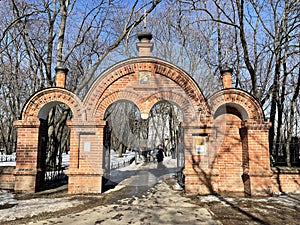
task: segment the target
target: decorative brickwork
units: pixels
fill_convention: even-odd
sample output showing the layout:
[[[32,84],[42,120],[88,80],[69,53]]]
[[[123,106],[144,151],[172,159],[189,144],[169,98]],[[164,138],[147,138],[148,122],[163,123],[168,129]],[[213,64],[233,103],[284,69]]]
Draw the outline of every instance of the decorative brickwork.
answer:
[[[126,96],[140,108],[145,102],[141,101],[152,98],[168,100],[172,101],[176,98],[180,99],[180,102],[175,102],[184,110],[189,110],[203,122],[209,120],[210,114],[206,101],[198,86],[188,74],[173,65],[161,60],[153,58],[136,58],[118,64],[112,67],[103,74],[95,81],[83,102],[87,107],[88,113],[91,113],[90,117],[96,117],[103,118],[106,107],[115,101],[122,99]],[[151,74],[151,84],[144,86],[139,84],[138,76],[139,71],[149,71]],[[172,92],[165,96],[171,99],[165,99],[163,94],[167,92]],[[106,103],[103,106],[104,98]]]
[[[298,179],[293,175],[285,175],[271,172],[268,141],[268,131],[270,124],[266,122],[261,106],[250,94],[242,90],[230,88],[231,79],[230,74],[224,74],[223,80],[225,89],[216,93],[206,100],[198,86],[191,77],[178,67],[159,59],[144,56],[137,58],[129,59],[112,66],[97,78],[82,101],[73,93],[63,88],[51,88],[40,91],[34,94],[25,105],[20,119],[14,123],[18,129],[17,162],[15,173],[15,191],[26,192],[38,191],[43,181],[43,160],[45,153],[45,145],[44,138],[47,133],[47,125],[46,120],[50,109],[56,104],[63,103],[70,107],[73,117],[68,123],[70,130],[70,164],[67,173],[69,178],[68,193],[101,193],[102,178],[105,173],[103,152],[104,128],[106,124],[104,117],[107,108],[112,104],[121,100],[131,101],[139,108],[141,115],[146,117],[154,105],[162,101],[168,101],[176,105],[182,110],[184,118],[182,124],[184,136],[183,140],[185,161],[184,169],[186,193],[191,194],[207,194],[217,192],[231,192],[240,193],[247,196],[254,195],[266,195],[279,190],[278,186],[275,181],[282,181],[281,186],[283,190],[300,189],[295,182],[293,188],[288,189],[288,183]],[[151,52],[150,44],[137,46]],[[150,52],[139,52],[146,55]],[[198,149],[201,142],[201,151]]]
[[[264,121],[264,114],[262,108],[256,99],[245,91],[239,89],[235,89],[231,88],[233,89],[228,89],[222,90],[216,93],[208,99],[208,101],[212,111],[212,115],[214,115],[218,109],[222,106],[226,105],[235,107],[240,114],[242,120],[248,120],[248,119]]]
[[[34,94],[27,102],[23,108],[21,117],[23,121],[30,121],[31,119],[35,120],[36,118],[45,119],[47,118],[50,109],[54,106],[59,103],[63,103],[67,105],[71,108],[74,118],[83,119],[85,115],[83,110],[84,108],[82,104],[80,99],[73,93],[65,89],[59,88],[49,88],[40,91]]]

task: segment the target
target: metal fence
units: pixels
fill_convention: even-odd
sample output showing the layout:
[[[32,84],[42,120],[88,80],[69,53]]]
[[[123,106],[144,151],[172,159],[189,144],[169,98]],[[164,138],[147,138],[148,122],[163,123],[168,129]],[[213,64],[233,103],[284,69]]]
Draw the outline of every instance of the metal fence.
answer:
[[[287,164],[287,151],[286,153],[287,147],[287,143],[281,143],[276,143],[273,155],[271,159],[272,159],[272,165],[275,166],[286,166]],[[291,166],[296,167],[300,167],[300,139],[296,137],[294,137],[291,142],[289,146],[290,152],[290,162]]]
[[[8,155],[2,154],[0,152],[0,162],[15,162],[16,160],[16,153],[10,154],[12,155]]]
[[[44,181],[47,182],[59,181],[67,179],[67,174],[66,176],[65,172],[67,168],[63,168],[60,170],[46,171],[45,176],[45,177]]]
[[[116,169],[127,166],[134,162],[135,161],[135,157],[131,158],[127,158],[123,160],[114,162],[111,162],[111,167],[112,171],[114,169]]]

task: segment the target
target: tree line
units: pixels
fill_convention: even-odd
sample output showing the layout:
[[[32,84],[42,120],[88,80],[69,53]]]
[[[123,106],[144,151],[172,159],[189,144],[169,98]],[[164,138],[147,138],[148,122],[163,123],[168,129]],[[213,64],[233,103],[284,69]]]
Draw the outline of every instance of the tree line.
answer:
[[[2,15],[0,34],[0,85],[0,141],[8,153],[12,153],[11,143],[16,142],[16,131],[12,124],[20,115],[22,107],[31,94],[44,88],[55,86],[55,66],[66,66],[70,74],[67,79],[67,88],[83,98],[94,79],[106,68],[118,61],[137,55],[135,47],[137,33],[146,29],[152,33],[155,45],[153,56],[164,59],[186,70],[196,81],[206,97],[222,88],[219,73],[220,67],[226,64],[233,68],[233,86],[249,92],[261,103],[268,121],[272,122],[269,138],[271,155],[275,162],[281,161],[291,165],[290,152],[291,143],[300,135],[300,108],[299,104],[300,68],[299,52],[300,46],[300,8],[298,0],[268,0],[264,1],[252,0],[131,0],[126,2],[119,0],[100,0],[96,1],[72,0],[9,0],[0,2],[0,11]],[[49,114],[49,143],[68,143],[60,140],[69,136],[66,128],[57,126],[72,116],[65,107],[58,107]],[[59,149],[64,147],[53,147]]]

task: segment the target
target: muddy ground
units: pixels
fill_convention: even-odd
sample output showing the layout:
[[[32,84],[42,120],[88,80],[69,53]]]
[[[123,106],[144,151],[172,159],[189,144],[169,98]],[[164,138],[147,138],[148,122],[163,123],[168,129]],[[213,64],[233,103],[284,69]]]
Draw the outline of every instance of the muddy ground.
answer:
[[[217,225],[215,224],[234,225],[260,224],[265,225],[300,225],[300,193],[296,194],[283,194],[271,197],[252,198],[232,197],[222,195],[196,196],[186,196],[183,190],[177,189],[178,185],[174,175],[177,171],[170,162],[166,161],[164,170],[157,170],[155,164],[140,164],[138,171],[135,165],[116,171],[116,177],[121,177],[123,181],[113,180],[118,184],[115,188],[112,184],[105,193],[96,195],[73,195],[67,194],[67,185],[55,189],[39,193],[17,195],[4,204],[0,204],[0,224],[19,224],[70,224],[68,221],[75,217],[79,219],[71,224],[82,224],[81,221],[95,217],[92,223],[83,223],[86,224],[147,224],[156,225],[158,218],[165,225],[178,224],[173,222],[173,212],[178,222],[184,218],[185,220],[182,224],[197,225],[202,224]],[[163,215],[159,214],[156,210],[162,208],[171,213],[168,218],[164,219]],[[141,208],[147,210],[150,215],[133,214]],[[117,213],[115,216],[109,215],[109,211],[106,210],[111,207]],[[131,223],[126,222],[126,217],[132,217]],[[99,216],[102,223],[95,223]],[[151,219],[152,214],[156,221]],[[132,208],[128,211],[122,210]],[[187,204],[186,208],[183,204]]]
[[[220,196],[216,196],[212,199],[206,201],[207,197],[198,197],[193,199],[198,205],[209,208],[219,220],[225,225],[245,225],[249,224],[254,225],[300,225],[300,195],[282,195],[277,197],[251,198],[242,198],[238,197],[232,198],[228,198]]]
[[[259,198],[226,197],[213,195],[207,196],[196,196],[188,197],[193,203],[198,205],[199,207],[208,209],[218,221],[225,225],[244,225],[248,224],[279,225],[300,225],[300,195],[295,194],[291,195],[287,194],[283,194],[279,196]],[[29,224],[32,222],[55,218],[70,214],[75,214],[101,205],[116,204],[126,198],[132,197],[132,193],[129,189],[133,187],[125,187],[122,191],[105,193],[101,195],[77,196],[78,195],[71,196],[71,200],[77,200],[85,203],[52,213],[44,213],[28,218],[18,219],[14,221],[1,222],[1,224]],[[70,197],[64,189],[60,192],[35,195],[19,195],[18,199],[47,198],[63,198]],[[174,179],[168,179],[164,181],[172,189],[175,183]],[[138,190],[139,194],[135,193],[135,198],[141,198],[145,194],[146,190]],[[182,197],[187,197],[183,191],[178,192]],[[148,224],[156,224],[154,222]]]

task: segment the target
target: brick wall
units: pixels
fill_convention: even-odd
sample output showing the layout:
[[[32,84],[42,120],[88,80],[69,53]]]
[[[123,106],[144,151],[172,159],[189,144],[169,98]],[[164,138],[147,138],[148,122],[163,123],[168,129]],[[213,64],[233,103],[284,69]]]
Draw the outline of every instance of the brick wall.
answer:
[[[296,192],[300,193],[300,168],[299,168],[278,167],[272,169],[272,192],[275,193],[282,192],[291,193]]]
[[[15,192],[30,192],[32,193],[36,191],[36,183],[37,167],[39,135],[39,127],[40,123],[38,119],[34,121],[26,122],[17,121],[13,124],[18,127],[18,135],[16,157],[15,184]]]
[[[102,176],[104,173],[102,166],[103,162],[103,136],[105,121],[101,120],[97,124],[92,122],[83,124],[76,124],[71,121],[69,122],[69,126],[71,130],[70,145],[70,162],[69,169],[67,172],[68,178],[69,176],[68,189],[69,193],[100,193],[102,185]]]
[[[10,166],[6,166],[4,167],[0,167],[0,189],[10,190],[14,190],[15,177],[14,175],[15,167]]]
[[[235,115],[231,114],[226,114],[218,117],[215,121],[219,126],[217,131],[218,139],[215,141],[219,142],[219,146],[218,150],[216,154],[216,167],[219,172],[219,179],[218,192],[230,192],[231,190],[235,190],[235,192],[243,192],[244,190],[242,179],[243,170],[242,163],[242,144],[239,131],[241,124],[241,119]]]

